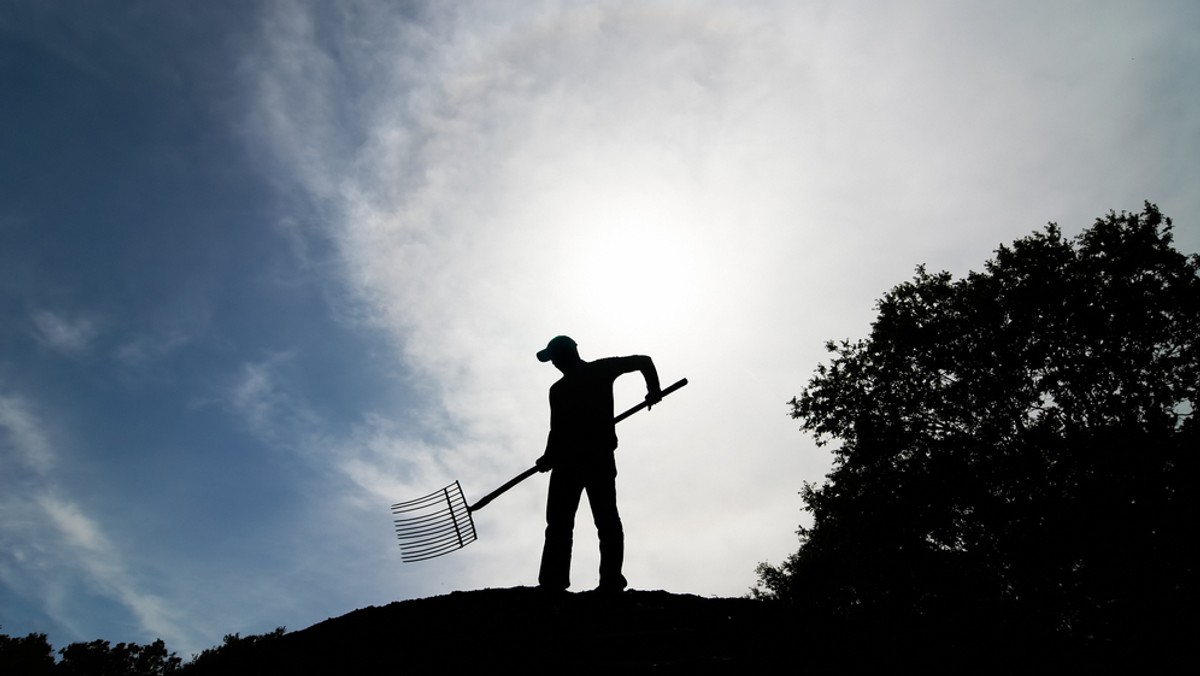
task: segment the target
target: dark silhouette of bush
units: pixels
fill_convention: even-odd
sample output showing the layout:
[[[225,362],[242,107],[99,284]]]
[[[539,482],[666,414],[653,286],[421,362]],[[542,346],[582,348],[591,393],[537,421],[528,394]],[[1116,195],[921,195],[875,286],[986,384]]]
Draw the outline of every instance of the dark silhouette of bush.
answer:
[[[820,366],[802,393],[790,402],[792,416],[823,445],[837,439],[834,468],[822,485],[806,484],[801,492],[813,525],[800,528],[801,548],[779,566],[761,564],[755,596],[791,604],[832,633],[890,637],[895,645],[1001,654],[1112,655],[1185,645],[1200,626],[1198,614],[1196,535],[1198,438],[1194,410],[1200,383],[1200,257],[1183,255],[1172,247],[1172,223],[1148,202],[1140,214],[1110,213],[1071,241],[1054,225],[998,249],[982,270],[960,279],[919,268],[913,280],[895,287],[881,299],[869,339],[826,344],[833,360]]]

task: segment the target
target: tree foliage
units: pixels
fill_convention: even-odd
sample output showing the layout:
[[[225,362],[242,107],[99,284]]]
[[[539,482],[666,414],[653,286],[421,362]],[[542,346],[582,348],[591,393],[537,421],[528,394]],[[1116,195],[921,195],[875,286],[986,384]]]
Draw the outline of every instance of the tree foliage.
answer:
[[[823,445],[836,440],[834,468],[823,485],[806,485],[801,492],[814,524],[800,530],[801,548],[780,566],[760,565],[758,595],[782,600],[860,626],[903,626],[912,631],[973,632],[1091,642],[1180,637],[1197,629],[1196,489],[1198,436],[1194,410],[1200,388],[1200,257],[1183,255],[1172,247],[1172,223],[1148,202],[1140,214],[1110,213],[1072,240],[1053,225],[998,249],[982,270],[960,279],[918,268],[916,276],[883,296],[868,339],[827,344],[832,360],[820,366],[802,393],[790,402],[792,416]]]
[[[224,635],[222,645],[204,650],[185,667],[185,673],[217,673],[228,672],[236,668],[245,670],[248,658],[257,653],[256,648],[271,643],[277,643],[286,633],[286,627],[279,626],[272,632],[242,637],[237,633]]]
[[[186,664],[159,639],[149,644],[119,643],[114,646],[106,640],[73,643],[57,651],[60,658],[56,663],[54,656],[55,651],[44,634],[32,633],[22,638],[0,633],[0,675],[15,674],[30,676],[57,674],[88,676],[164,676],[180,673],[223,673],[235,669],[247,670],[247,664],[262,660],[256,649],[265,644],[274,644],[286,634],[286,627],[278,627],[273,632],[243,637],[236,633],[225,636],[221,645],[206,649]]]
[[[56,673],[83,676],[161,676],[178,672],[182,660],[167,650],[164,642],[159,639],[150,644],[122,643],[111,646],[107,640],[97,640],[86,643],[73,643],[59,651],[62,657]]]
[[[31,633],[24,637],[13,637],[0,633],[0,673],[9,674],[22,674],[28,676],[40,676],[54,673],[55,665],[52,647],[48,641],[46,634]]]
[[[113,646],[106,640],[73,643],[58,651],[61,658],[57,663],[54,659],[54,651],[45,634],[32,633],[21,639],[0,634],[0,674],[20,674],[24,676],[59,674],[87,676],[163,676],[176,673],[182,662],[173,652],[169,652],[161,638],[150,644],[120,643]]]

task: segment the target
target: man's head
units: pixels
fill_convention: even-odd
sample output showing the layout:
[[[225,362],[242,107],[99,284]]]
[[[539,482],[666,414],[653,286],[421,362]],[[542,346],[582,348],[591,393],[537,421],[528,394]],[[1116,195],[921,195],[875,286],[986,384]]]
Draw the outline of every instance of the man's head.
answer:
[[[577,345],[574,340],[567,336],[561,335],[551,339],[545,348],[537,353],[537,357],[540,362],[552,362],[561,370],[563,366],[580,361],[577,350]]]

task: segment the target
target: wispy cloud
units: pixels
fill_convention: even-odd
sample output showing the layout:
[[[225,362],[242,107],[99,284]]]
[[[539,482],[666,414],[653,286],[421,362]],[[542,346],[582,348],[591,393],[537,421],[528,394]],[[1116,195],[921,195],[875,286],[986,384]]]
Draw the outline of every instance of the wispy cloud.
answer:
[[[279,352],[263,360],[244,363],[236,374],[223,398],[225,407],[240,420],[255,437],[269,446],[289,450],[303,450],[309,438],[319,433],[322,428],[320,417],[301,393],[289,385],[285,369],[291,365],[296,354],[289,352]]]
[[[35,331],[34,335],[37,340],[50,349],[69,355],[77,355],[86,352],[101,331],[98,322],[93,318],[81,315],[73,316],[49,310],[40,309],[33,312],[31,317]]]
[[[61,562],[83,571],[90,582],[94,592],[117,601],[130,611],[143,631],[160,637],[172,644],[189,643],[190,638],[180,628],[165,599],[143,591],[118,549],[114,547],[95,520],[87,516],[76,502],[46,493],[38,497],[38,503],[59,536],[56,549]]]
[[[116,349],[115,356],[122,363],[129,367],[140,369],[144,369],[175,352],[194,341],[194,337],[192,333],[182,328],[175,328],[159,333],[134,336],[122,344]]]
[[[7,441],[5,445],[13,450],[23,466],[41,476],[48,474],[55,464],[56,458],[52,447],[45,435],[41,424],[28,405],[24,398],[12,395],[0,395],[0,427]]]
[[[444,451],[443,443],[453,443],[464,438],[460,431],[444,429],[444,423],[435,417],[414,429],[400,424],[395,417],[366,410],[357,421],[331,420],[300,387],[291,370],[300,367],[302,360],[293,352],[282,352],[266,359],[243,364],[221,397],[225,409],[265,447],[294,455],[297,460],[340,477],[321,489],[324,500],[344,502],[356,508],[383,513],[388,504],[427,481],[441,481],[447,470],[439,458]]]
[[[8,587],[25,596],[60,625],[78,632],[76,585],[81,578],[87,581],[86,592],[104,597],[126,608],[145,635],[190,645],[191,638],[182,629],[163,598],[144,591],[127,559],[105,534],[103,526],[86,512],[83,501],[65,497],[55,474],[57,453],[47,432],[48,424],[23,395],[1,394],[0,405],[0,437],[16,454],[23,473],[9,466],[0,478],[0,509],[5,516],[0,522],[0,543],[4,553],[0,560],[0,575]]]

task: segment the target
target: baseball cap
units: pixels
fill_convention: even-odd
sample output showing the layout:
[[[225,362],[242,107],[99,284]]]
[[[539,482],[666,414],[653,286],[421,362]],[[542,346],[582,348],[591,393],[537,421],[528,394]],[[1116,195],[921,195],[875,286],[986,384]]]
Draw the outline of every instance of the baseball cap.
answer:
[[[575,348],[577,345],[574,340],[564,334],[551,339],[545,348],[537,353],[537,357],[540,362],[548,362],[568,348]]]

